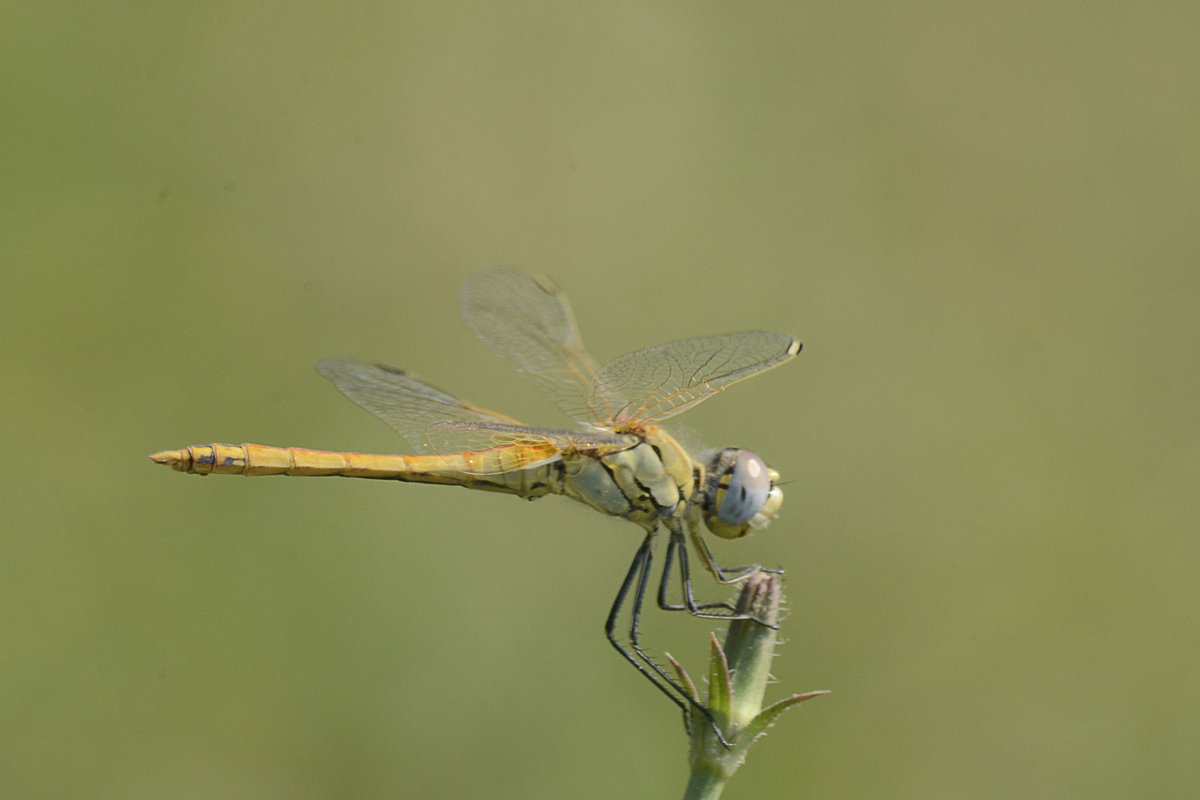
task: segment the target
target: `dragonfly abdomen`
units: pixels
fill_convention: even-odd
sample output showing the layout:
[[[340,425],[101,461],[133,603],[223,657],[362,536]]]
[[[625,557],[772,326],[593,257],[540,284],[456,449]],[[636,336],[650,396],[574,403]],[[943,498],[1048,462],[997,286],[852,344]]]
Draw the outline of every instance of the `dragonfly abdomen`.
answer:
[[[164,451],[150,456],[152,460],[182,472],[198,474],[237,474],[249,476],[278,475],[301,476],[336,476],[395,480],[450,485],[517,494],[529,497],[561,492],[561,481],[555,457],[559,451],[552,447],[512,446],[472,452],[437,455],[389,455],[315,450],[246,444],[192,445],[179,450]]]
[[[302,476],[396,477],[396,473],[407,471],[409,467],[403,456],[324,451],[245,444],[238,445],[212,444],[191,446],[180,450],[166,451],[152,455],[151,459],[179,471],[198,474],[285,475]]]

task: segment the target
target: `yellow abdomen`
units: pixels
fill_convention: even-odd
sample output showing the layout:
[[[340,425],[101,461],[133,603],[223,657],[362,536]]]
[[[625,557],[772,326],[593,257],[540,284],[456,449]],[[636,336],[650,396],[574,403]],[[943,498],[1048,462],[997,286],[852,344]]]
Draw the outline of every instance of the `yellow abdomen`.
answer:
[[[150,456],[151,460],[183,472],[199,474],[215,474],[314,476],[340,476],[454,485],[533,496],[560,491],[553,465],[561,451],[551,445],[512,445],[471,452],[433,455],[386,455],[276,447],[251,444],[209,444],[161,452]]]

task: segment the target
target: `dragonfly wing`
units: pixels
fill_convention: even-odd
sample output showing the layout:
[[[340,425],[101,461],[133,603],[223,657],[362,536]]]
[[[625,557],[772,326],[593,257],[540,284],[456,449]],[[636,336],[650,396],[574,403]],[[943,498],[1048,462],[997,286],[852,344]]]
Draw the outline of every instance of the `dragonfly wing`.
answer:
[[[512,362],[532,379],[561,409],[575,420],[586,423],[595,421],[589,409],[589,398],[594,388],[592,379],[598,365],[584,348],[569,304],[563,292],[548,278],[530,275],[511,268],[496,267],[479,271],[465,280],[459,291],[460,311],[467,325],[489,348]]]
[[[567,431],[496,423],[448,421],[434,424],[427,432],[428,439],[433,446],[473,451],[494,451],[503,457],[491,460],[480,459],[485,466],[473,470],[473,474],[487,474],[537,466],[559,460],[564,452],[583,451],[599,456],[628,448],[637,443],[637,437],[605,431]]]
[[[419,453],[452,452],[444,448],[465,449],[483,449],[474,447],[456,447],[452,437],[444,430],[435,437],[430,435],[435,426],[450,423],[494,425],[524,428],[519,422],[505,415],[472,404],[448,394],[401,370],[385,366],[331,358],[318,363],[316,369],[353,402],[380,418],[401,435]],[[474,435],[463,438],[475,439]]]
[[[629,353],[601,367],[593,376],[594,396],[606,398],[616,409],[609,424],[616,429],[628,429],[632,423],[657,423],[689,409],[730,385],[788,361],[800,351],[801,344],[791,336],[767,331],[753,331],[717,336],[685,339]]]

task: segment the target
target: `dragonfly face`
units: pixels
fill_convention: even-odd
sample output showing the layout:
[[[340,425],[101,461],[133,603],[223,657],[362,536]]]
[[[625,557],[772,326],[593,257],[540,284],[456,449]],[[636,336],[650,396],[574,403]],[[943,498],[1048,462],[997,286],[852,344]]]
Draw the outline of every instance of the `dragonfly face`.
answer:
[[[781,490],[776,484],[780,476],[751,451],[734,448],[726,448],[714,454],[709,466],[704,489],[703,516],[708,529],[717,536],[729,539],[740,538],[753,530],[764,528],[778,514],[783,498]]]
[[[778,513],[782,500],[777,473],[750,451],[728,448],[694,459],[660,424],[723,390],[728,386],[793,359],[802,345],[787,334],[755,331],[688,339],[635,351],[600,366],[584,349],[567,298],[550,280],[496,267],[474,274],[459,290],[460,311],[469,327],[487,346],[511,361],[579,425],[573,429],[536,428],[448,394],[402,370],[345,360],[321,361],[316,368],[351,400],[382,419],[408,441],[414,455],[371,455],[246,445],[201,445],[156,454],[150,458],[181,471],[199,473],[334,475],[446,484],[533,497],[559,493],[642,526],[647,533],[622,584],[605,626],[609,640],[629,661],[685,710],[696,702],[639,646],[638,621],[653,558],[655,535],[664,526],[670,534],[658,596],[659,606],[703,617],[731,618],[734,609],[724,603],[697,604],[692,598],[687,545],[721,583],[738,582],[761,568],[756,566],[724,570],[717,565],[700,534],[701,523],[719,537],[731,539],[763,527]],[[614,635],[616,620],[632,590],[630,630],[623,643]],[[678,563],[684,603],[666,602],[672,564]]]

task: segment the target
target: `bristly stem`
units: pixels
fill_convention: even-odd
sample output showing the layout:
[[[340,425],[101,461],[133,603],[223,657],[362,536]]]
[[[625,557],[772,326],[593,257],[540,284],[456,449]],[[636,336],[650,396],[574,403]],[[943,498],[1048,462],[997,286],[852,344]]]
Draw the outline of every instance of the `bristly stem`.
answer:
[[[731,620],[723,646],[714,635],[710,639],[709,693],[707,706],[712,722],[695,713],[689,713],[687,721],[691,743],[689,782],[683,800],[716,800],[721,794],[727,781],[743,762],[750,747],[784,711],[807,699],[828,692],[816,691],[792,695],[764,709],[762,703],[770,676],[770,664],[774,654],[782,599],[778,574],[762,572],[749,577],[744,583],[736,607],[738,613],[754,618]],[[674,659],[669,659],[683,684],[699,702],[694,682]]]

